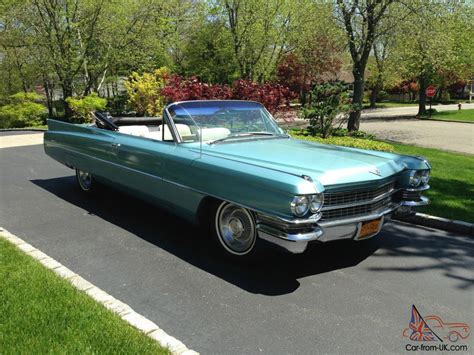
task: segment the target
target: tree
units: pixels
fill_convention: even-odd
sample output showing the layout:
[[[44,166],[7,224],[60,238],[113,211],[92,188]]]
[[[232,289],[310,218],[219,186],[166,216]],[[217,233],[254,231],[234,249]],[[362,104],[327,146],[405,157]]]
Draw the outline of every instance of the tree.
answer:
[[[368,62],[367,67],[369,73],[366,84],[371,91],[370,96],[370,107],[375,108],[380,92],[388,87],[393,86],[400,77],[397,73],[396,66],[393,60],[394,33],[393,35],[393,31],[390,35],[386,34],[380,36],[374,40],[372,55]]]
[[[198,76],[202,81],[210,83],[225,83],[230,84],[239,77],[239,70],[233,51],[231,34],[226,30],[224,20],[216,19],[204,20],[199,28],[186,39],[186,43],[183,52],[184,57],[181,70],[185,76]]]
[[[347,91],[347,86],[341,83],[335,82],[327,82],[327,83],[316,85],[312,91],[312,100],[310,104],[302,110],[302,114],[303,118],[309,120],[309,131],[312,135],[321,134],[322,138],[326,138],[330,136],[333,129],[333,122],[338,115],[346,113],[349,109],[349,99]]]
[[[402,25],[401,32],[405,35],[396,37],[395,56],[399,71],[408,79],[414,79],[418,84],[419,107],[418,116],[426,115],[426,96],[425,92],[428,85],[432,84],[442,87],[446,87],[460,79],[468,79],[474,71],[474,40],[472,36],[473,27],[472,20],[474,14],[472,7],[455,2],[441,4],[433,2],[418,8]]]
[[[345,31],[347,41],[349,50],[352,60],[352,73],[354,78],[353,101],[353,108],[349,116],[348,125],[348,130],[353,131],[359,129],[361,111],[364,93],[365,71],[371,50],[372,50],[375,39],[388,30],[382,26],[383,21],[387,15],[389,8],[396,0],[364,0],[360,1],[352,0],[337,0],[337,11],[339,19]]]

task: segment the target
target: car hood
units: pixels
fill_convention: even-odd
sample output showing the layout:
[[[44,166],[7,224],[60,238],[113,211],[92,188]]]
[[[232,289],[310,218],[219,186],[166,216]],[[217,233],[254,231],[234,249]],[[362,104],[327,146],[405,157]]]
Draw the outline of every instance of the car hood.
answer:
[[[407,168],[404,163],[397,161],[397,155],[393,154],[315,143],[291,138],[285,139],[264,138],[251,140],[220,143],[211,145],[207,144],[202,144],[202,153],[280,171],[299,176],[306,175],[326,186],[331,185],[348,184],[371,181],[380,181]]]

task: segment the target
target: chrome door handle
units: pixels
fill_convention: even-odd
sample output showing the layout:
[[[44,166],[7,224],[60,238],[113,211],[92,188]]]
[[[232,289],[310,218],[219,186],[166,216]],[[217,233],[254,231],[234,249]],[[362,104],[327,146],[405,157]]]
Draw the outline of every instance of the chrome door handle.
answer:
[[[111,144],[113,148],[118,148],[122,145],[119,143],[113,143]]]

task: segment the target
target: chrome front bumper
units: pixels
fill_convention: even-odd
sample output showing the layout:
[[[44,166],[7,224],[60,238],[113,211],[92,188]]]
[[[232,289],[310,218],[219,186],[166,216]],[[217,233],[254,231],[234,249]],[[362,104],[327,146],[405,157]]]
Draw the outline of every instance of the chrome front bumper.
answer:
[[[326,221],[317,222],[309,220],[304,221],[300,220],[291,221],[262,215],[258,215],[258,222],[257,226],[258,234],[260,238],[284,248],[292,253],[303,253],[306,249],[310,241],[325,242],[346,239],[351,239],[358,240],[359,233],[363,222],[378,219],[382,219],[381,228],[386,216],[393,213],[401,208],[408,208],[425,205],[429,203],[429,199],[425,197],[421,196],[418,201],[407,201],[393,202],[377,211],[370,214],[348,218]],[[365,237],[364,239],[374,236],[380,232],[380,228],[375,234]]]

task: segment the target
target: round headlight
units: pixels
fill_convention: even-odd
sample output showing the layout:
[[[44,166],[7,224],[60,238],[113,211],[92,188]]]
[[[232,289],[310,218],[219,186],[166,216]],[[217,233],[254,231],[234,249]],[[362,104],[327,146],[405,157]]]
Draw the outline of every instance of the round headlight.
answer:
[[[420,184],[421,180],[421,171],[416,170],[412,170],[414,171],[411,171],[409,179],[409,185],[412,187],[416,187]]]
[[[291,205],[291,210],[293,214],[299,217],[306,215],[309,209],[309,198],[306,196],[295,196],[292,201],[290,207]]]
[[[312,195],[310,199],[310,208],[311,212],[316,213],[320,211],[322,207],[324,199],[323,198],[323,194],[314,194],[316,195]]]
[[[429,182],[430,176],[430,170],[424,170],[421,175],[421,182],[424,186],[425,185]]]

